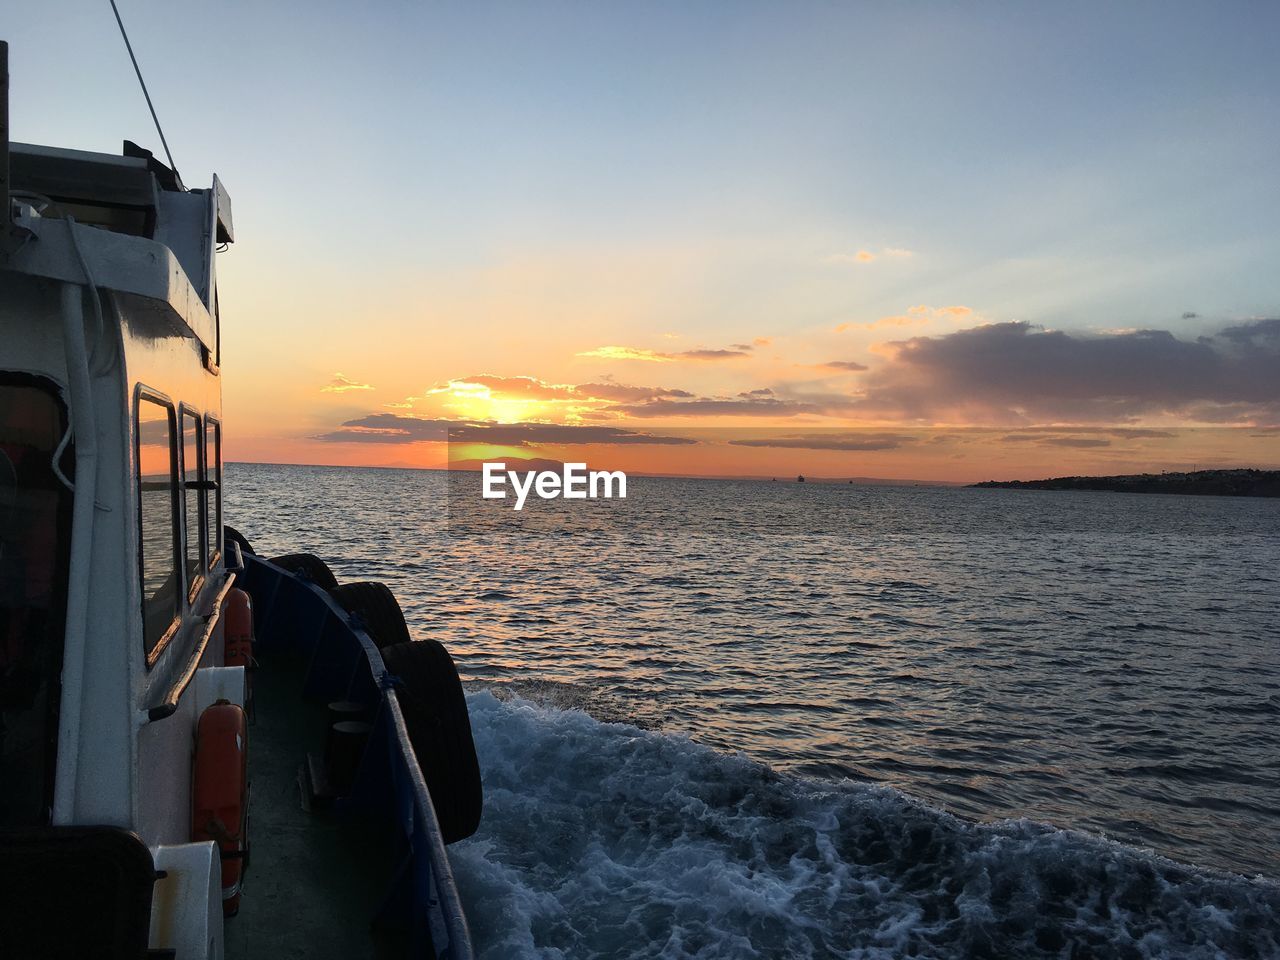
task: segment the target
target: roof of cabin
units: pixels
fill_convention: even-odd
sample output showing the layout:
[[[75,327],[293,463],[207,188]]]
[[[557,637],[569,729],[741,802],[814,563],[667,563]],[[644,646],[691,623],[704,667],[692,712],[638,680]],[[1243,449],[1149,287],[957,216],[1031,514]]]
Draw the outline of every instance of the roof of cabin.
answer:
[[[75,231],[96,286],[117,292],[135,322],[152,323],[201,340],[217,363],[215,248],[233,239],[230,199],[216,175],[208,189],[186,189],[173,171],[141,147],[126,141],[122,156],[20,143],[9,144],[11,197],[23,204],[17,221],[33,238],[0,264],[2,268],[63,281],[84,283],[88,279],[71,242],[69,220],[96,229]]]

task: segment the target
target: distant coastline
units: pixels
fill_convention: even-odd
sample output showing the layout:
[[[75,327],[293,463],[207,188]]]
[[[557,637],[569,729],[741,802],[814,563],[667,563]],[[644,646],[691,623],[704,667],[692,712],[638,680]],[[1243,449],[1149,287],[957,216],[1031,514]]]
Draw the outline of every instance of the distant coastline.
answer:
[[[1280,470],[1230,469],[1095,477],[1072,476],[1030,481],[984,481],[970,486],[980,488],[1110,491],[1114,492],[1255,497],[1280,497]]]
[[[486,461],[482,459],[454,460],[445,466],[423,466],[404,464],[357,464],[289,463],[273,461],[228,459],[223,464],[254,466],[297,467],[324,469],[403,470],[434,472],[452,472],[479,473]],[[972,485],[961,481],[929,479],[887,478],[856,476],[805,476],[807,483],[865,486],[923,486],[959,488]],[[795,475],[702,474],[665,473],[627,470],[628,475],[652,479],[683,479],[724,481],[729,482],[742,481],[795,483]],[[510,467],[521,470],[562,469],[564,461],[542,458],[505,457],[501,459]]]

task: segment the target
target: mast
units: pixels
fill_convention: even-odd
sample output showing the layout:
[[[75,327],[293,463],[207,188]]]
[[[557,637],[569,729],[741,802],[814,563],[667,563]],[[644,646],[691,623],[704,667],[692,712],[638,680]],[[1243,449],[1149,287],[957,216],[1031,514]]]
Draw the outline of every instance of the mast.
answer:
[[[8,42],[0,40],[0,215],[4,218],[0,222],[0,256],[6,259],[22,247],[31,236],[30,231],[14,222],[10,190],[10,154],[9,108]]]

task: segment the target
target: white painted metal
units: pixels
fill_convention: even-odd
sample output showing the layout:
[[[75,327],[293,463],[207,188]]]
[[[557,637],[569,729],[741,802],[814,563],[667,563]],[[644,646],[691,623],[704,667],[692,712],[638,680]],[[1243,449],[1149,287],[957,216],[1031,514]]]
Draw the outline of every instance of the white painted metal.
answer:
[[[165,872],[166,876],[157,882],[153,897],[150,939],[150,947],[175,949],[177,960],[223,960],[223,921],[221,895],[221,863],[216,844],[209,842],[153,846],[151,850],[157,869]]]
[[[193,735],[200,710],[220,697],[245,704],[245,670],[221,666],[222,626],[213,630],[201,664],[172,716],[152,721],[147,711],[182,677],[226,575],[222,562],[207,571],[200,594],[182,603],[183,624],[150,668],[144,652],[137,536],[139,520],[133,394],[140,382],[199,413],[221,420],[220,377],[210,363],[218,343],[214,257],[221,203],[229,232],[229,203],[217,185],[204,192],[157,191],[155,240],[82,226],[23,205],[20,220],[36,237],[0,265],[0,369],[44,375],[59,386],[74,429],[76,470],[53,824],[112,824],[138,832],[167,876],[156,885],[151,946],[176,948],[178,960],[220,960],[222,953],[221,865],[213,843],[190,843],[190,784]],[[134,174],[147,168],[143,160],[40,148],[22,148]],[[84,315],[100,296],[104,320]]]
[[[61,289],[63,332],[69,378],[69,404],[76,443],[76,495],[73,506],[72,541],[64,648],[63,689],[77,692],[81,689],[86,657],[85,653],[97,469],[97,438],[90,388],[82,306],[82,287],[66,282]],[[74,804],[80,741],[81,697],[63,696],[60,718],[59,745],[52,820],[55,825],[74,823]]]
[[[204,667],[197,671],[195,683],[194,704],[197,719],[205,708],[219,700],[224,699],[242,707],[246,706],[246,675],[244,666]]]
[[[174,251],[159,241],[100,230],[81,228],[81,244],[100,289],[113,292],[130,312],[131,323],[154,333],[193,336],[211,350],[216,346],[215,320]],[[9,269],[34,276],[75,283],[84,283],[83,269],[69,246],[67,221],[45,217],[19,217],[16,222],[36,234],[36,239],[28,243],[10,259]],[[204,220],[189,216],[191,204],[172,206],[183,213],[189,230]],[[199,263],[199,241],[187,241],[187,254]],[[205,195],[190,198],[199,204]]]

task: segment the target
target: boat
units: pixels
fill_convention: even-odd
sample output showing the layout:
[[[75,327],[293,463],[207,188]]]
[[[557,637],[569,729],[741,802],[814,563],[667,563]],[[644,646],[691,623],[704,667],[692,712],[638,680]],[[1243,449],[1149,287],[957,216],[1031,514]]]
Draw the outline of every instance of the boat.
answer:
[[[480,779],[462,689],[449,654],[434,640],[412,641],[393,594],[377,582],[339,583],[326,563],[308,554],[263,557],[223,518],[222,346],[216,265],[234,240],[230,197],[215,175],[207,188],[186,188],[173,165],[126,140],[121,156],[9,142],[7,45],[0,42],[0,515],[0,954],[8,960],[95,958],[215,960],[292,956],[472,957],[469,929],[445,845],[475,831],[482,809]]]

